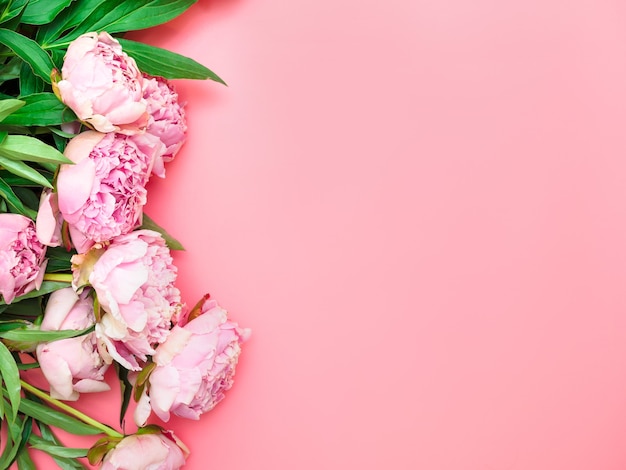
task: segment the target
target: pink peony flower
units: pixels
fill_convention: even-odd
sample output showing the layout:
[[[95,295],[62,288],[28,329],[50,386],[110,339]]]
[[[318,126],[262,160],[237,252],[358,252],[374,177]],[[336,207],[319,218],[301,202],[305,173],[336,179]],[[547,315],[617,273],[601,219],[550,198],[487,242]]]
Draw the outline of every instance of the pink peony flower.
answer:
[[[101,307],[105,312],[95,330],[101,343],[102,353],[107,361],[115,360],[127,369],[141,370],[138,360],[145,361],[148,355],[155,354],[154,346],[164,341],[169,333],[172,319],[180,309],[180,293],[173,283],[177,275],[169,250],[159,233],[147,230],[140,230],[113,238],[108,246],[97,245],[84,255],[76,255],[72,258],[75,289],[88,283],[94,288]]]
[[[37,238],[35,224],[28,218],[19,214],[3,213],[0,216],[0,293],[4,301],[8,304],[12,302],[16,296],[22,295],[41,287],[47,262],[45,258],[46,248]]]
[[[159,177],[165,177],[164,163],[172,161],[184,142],[187,128],[183,106],[178,101],[178,95],[170,82],[160,77],[146,77],[144,79],[144,97],[147,103],[147,109],[150,116],[148,125],[147,132],[159,138],[165,147],[163,154],[157,156],[152,172]]]
[[[72,241],[78,252],[84,252],[96,242],[106,241],[118,235],[128,233],[141,223],[143,208],[147,200],[147,192],[145,186],[149,177],[155,154],[161,150],[162,145],[155,137],[147,135],[126,136],[114,133],[104,134],[93,131],[88,131],[78,135],[69,142],[64,153],[74,164],[61,165],[57,181],[58,207],[63,217],[68,223]]]
[[[58,208],[58,202],[57,193],[53,193],[50,189],[44,189],[41,195],[39,208],[36,220],[36,231],[37,237],[42,244],[52,247],[60,246],[62,241],[61,228],[62,230],[62,218]]]
[[[104,457],[100,470],[176,470],[184,466],[186,457],[189,453],[188,449],[170,432],[137,434],[125,437],[111,450]]]
[[[105,32],[100,33],[90,32],[79,37],[70,44],[67,50],[61,72],[62,78],[56,85],[61,100],[76,113],[79,119],[101,132],[118,132],[128,134],[133,134],[144,130],[148,122],[148,115],[143,97],[143,78],[134,60],[124,53],[118,41]]]
[[[104,375],[108,367],[104,362],[98,351],[95,333],[90,333],[82,336],[45,343],[40,343],[35,350],[43,374],[50,385],[50,395],[54,398],[65,400],[77,400],[80,393],[107,391],[110,387],[104,382]],[[85,290],[79,297],[72,288],[68,287],[54,292],[50,296],[46,308],[44,318],[40,326],[41,331],[55,331],[68,329],[81,330],[89,327],[95,323],[95,318],[93,310],[93,299],[88,296],[89,292]]]
[[[250,330],[240,328],[236,323],[227,320],[227,312],[206,295],[197,308],[197,316],[185,324],[186,319],[174,327],[168,337],[156,350],[152,361],[157,365],[149,377],[149,383],[142,395],[135,412],[135,420],[138,425],[144,425],[150,413],[150,407],[160,419],[167,422],[171,413],[186,418],[199,419],[200,415],[214,408],[225,397],[224,392],[232,387],[236,366],[241,350],[240,344],[249,338]]]

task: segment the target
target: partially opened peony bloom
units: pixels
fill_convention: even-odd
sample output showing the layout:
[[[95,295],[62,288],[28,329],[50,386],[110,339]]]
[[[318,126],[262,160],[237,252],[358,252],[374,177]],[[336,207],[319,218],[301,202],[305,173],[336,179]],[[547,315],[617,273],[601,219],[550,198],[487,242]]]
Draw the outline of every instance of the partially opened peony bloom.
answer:
[[[177,94],[172,84],[160,77],[144,77],[144,97],[147,103],[147,109],[150,117],[147,132],[159,138],[165,147],[162,154],[157,156],[152,172],[159,177],[165,177],[164,163],[172,161],[184,142],[187,128],[183,106],[179,103]]]
[[[107,241],[118,235],[128,233],[140,224],[144,206],[147,201],[146,184],[149,178],[155,155],[162,150],[162,143],[150,135],[126,136],[114,133],[104,134],[93,131],[88,131],[78,135],[69,142],[64,153],[74,164],[61,165],[57,181],[58,207],[63,217],[68,224],[72,241],[78,252],[84,252],[95,243]]]
[[[109,245],[104,247],[97,245],[85,254],[72,257],[75,289],[87,284],[94,288],[101,307],[105,312],[95,329],[107,360],[115,360],[127,369],[140,370],[139,361],[145,361],[148,355],[155,354],[154,346],[164,341],[169,333],[172,319],[180,311],[180,293],[174,285],[177,272],[168,248],[159,233],[147,230],[139,230],[112,239]]]
[[[80,36],[69,45],[62,68],[62,79],[56,85],[61,100],[76,113],[79,119],[101,132],[118,132],[128,134],[133,134],[144,130],[148,122],[148,115],[143,97],[143,78],[134,60],[124,53],[118,41],[105,32],[100,33],[90,32]]]
[[[16,296],[23,295],[35,289],[39,289],[42,283],[47,262],[45,258],[46,248],[37,238],[35,224],[28,218],[19,214],[4,213],[0,215],[0,294],[5,303],[11,303]]]
[[[150,407],[160,419],[167,422],[171,412],[184,418],[199,419],[200,415],[214,408],[224,397],[224,392],[232,387],[235,369],[241,350],[240,344],[250,336],[250,330],[241,328],[234,322],[227,320],[227,312],[206,296],[198,307],[197,316],[186,323],[185,319],[175,326],[165,342],[158,347],[152,361],[157,365],[149,376],[149,384],[144,391],[135,412],[135,420],[138,425],[144,425],[150,413]]]
[[[50,395],[54,398],[65,400],[77,400],[80,393],[97,392],[109,390],[109,386],[104,381],[104,375],[108,367],[98,352],[96,337],[94,332],[82,336],[39,344],[36,349],[37,358],[42,372],[50,385]],[[79,297],[72,288],[68,287],[52,293],[48,301],[40,330],[45,331],[55,331],[67,329],[80,330],[87,328],[95,323],[95,318],[93,310],[93,299],[88,296],[88,290],[84,291]]]
[[[176,470],[184,466],[186,457],[189,453],[186,447],[170,432],[158,433],[136,434],[125,437],[111,450],[104,457],[100,470]]]

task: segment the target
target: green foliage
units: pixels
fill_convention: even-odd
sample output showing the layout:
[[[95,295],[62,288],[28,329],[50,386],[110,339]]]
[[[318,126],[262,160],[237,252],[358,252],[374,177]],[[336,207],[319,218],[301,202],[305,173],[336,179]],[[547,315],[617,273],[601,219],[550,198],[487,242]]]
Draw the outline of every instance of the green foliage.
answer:
[[[194,60],[176,53],[157,47],[137,42],[124,39],[118,39],[126,53],[133,57],[141,70],[151,75],[163,77],[167,79],[209,79],[227,85],[222,79],[209,69]]]
[[[9,47],[12,51],[32,68],[32,71],[46,82],[51,83],[51,74],[54,67],[50,56],[41,47],[37,42],[17,32],[8,29],[0,28],[0,43]]]

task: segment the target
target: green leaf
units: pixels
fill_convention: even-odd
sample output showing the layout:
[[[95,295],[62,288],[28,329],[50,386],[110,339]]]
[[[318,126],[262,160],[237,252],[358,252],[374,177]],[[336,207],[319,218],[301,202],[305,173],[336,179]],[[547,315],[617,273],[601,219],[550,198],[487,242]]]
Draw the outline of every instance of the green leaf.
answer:
[[[11,80],[19,78],[21,66],[23,62],[19,57],[14,57],[6,63],[0,67],[0,83]]]
[[[42,25],[38,30],[37,35],[37,40],[40,44],[47,45],[58,38],[64,32],[74,27],[82,22],[106,0],[81,0],[75,2],[59,14],[53,21],[46,25]]]
[[[0,24],[5,23],[16,17],[20,15],[27,4],[29,0],[16,0],[8,2],[0,14]]]
[[[15,99],[2,99],[0,102],[0,121],[4,121],[8,116],[24,106],[26,102],[21,100]]]
[[[64,42],[75,39],[81,34],[91,31],[106,31],[110,34],[148,28],[168,22],[188,9],[188,8],[198,0],[127,0],[123,2],[116,0],[106,0],[96,9],[69,34],[62,38]]]
[[[50,56],[40,47],[38,43],[14,31],[2,28],[0,31],[0,42],[10,48],[18,56],[27,63],[28,63],[35,73],[48,83],[51,83],[50,75],[54,67]]]
[[[21,446],[20,445],[25,432],[25,428],[26,420],[21,425],[16,422],[8,422],[7,424],[9,440],[7,439],[5,447],[0,457],[0,468],[5,469],[9,468],[14,461]]]
[[[19,84],[20,82],[20,94],[21,96],[34,94],[42,92],[45,89],[46,85],[44,81],[33,73],[30,67],[23,61],[20,71]]]
[[[86,470],[86,467],[78,461],[74,459],[52,456],[55,461],[61,470]],[[55,444],[61,446],[62,444],[52,431],[48,425],[38,422],[38,426],[40,430],[43,441],[51,444]],[[31,435],[30,442],[35,443],[40,442],[38,436]]]
[[[144,72],[150,75],[163,77],[169,79],[209,79],[227,85],[222,79],[208,68],[192,59],[164,49],[134,41],[123,39],[118,39],[124,50],[128,55],[134,58],[139,68]]]
[[[21,214],[34,220],[36,220],[37,212],[24,206],[22,202],[15,193],[9,184],[8,184],[0,177],[0,197],[4,198],[7,202],[13,209],[17,213]]]
[[[4,332],[0,332],[0,337],[10,341],[34,343],[41,342],[48,342],[75,337],[89,333],[93,331],[94,327],[93,326],[89,328],[81,330],[70,330],[48,331],[43,331],[35,329],[14,329]]]
[[[23,135],[9,135],[0,146],[0,155],[10,158],[14,160],[36,162],[45,162],[59,164],[67,163],[72,165],[71,161],[55,148],[47,144],[36,138]]]
[[[13,321],[4,321],[0,322],[0,332],[5,331],[7,331],[18,328],[22,328],[26,326],[32,325],[33,324],[25,320],[15,320]],[[6,306],[9,307],[11,306]]]
[[[0,178],[4,179],[11,187],[35,187],[39,188],[41,185],[36,184],[29,180],[15,175],[5,170],[0,170]],[[53,177],[53,173],[49,173],[44,171],[42,172],[48,181],[52,181]]]
[[[17,462],[18,470],[37,470],[37,469],[32,459],[29,454],[27,449],[24,449],[18,453],[16,461]]]
[[[119,419],[120,427],[124,428],[123,427],[124,420],[130,401],[132,395],[133,387],[132,383],[129,381],[128,377],[129,371],[125,368],[116,363],[115,362],[115,366],[119,381],[120,381],[120,387],[122,394],[122,402],[120,408],[120,414]]]
[[[23,453],[27,453],[26,446],[26,442],[27,444],[29,438],[32,433],[33,419],[28,417],[24,422],[22,429],[21,437],[17,452],[16,458]]]
[[[0,144],[0,166],[4,167],[4,169],[16,175],[30,180],[44,187],[52,188],[52,184],[41,174],[23,162],[4,157],[1,150],[2,146]]]
[[[45,92],[19,97],[25,104],[22,108],[8,116],[2,124],[24,126],[52,126],[59,125],[63,123],[75,121],[77,119],[74,113],[52,93]]]
[[[50,22],[65,8],[72,3],[72,0],[30,0],[22,16],[21,21],[24,23],[34,25],[42,25]]]
[[[161,234],[165,241],[168,247],[172,250],[186,250],[181,243],[170,235],[165,229],[160,226],[146,214],[144,212],[142,222],[141,229],[146,229],[155,231]]]
[[[15,421],[20,403],[21,399],[21,388],[19,372],[16,361],[11,353],[5,345],[0,341],[0,371],[5,387],[10,406],[11,415],[10,416],[11,421]]]
[[[31,443],[31,447],[45,452],[58,457],[73,458],[86,457],[88,450],[87,448],[70,448],[53,444],[47,442],[42,439],[34,441],[36,443]]]
[[[44,281],[41,286],[39,290],[34,290],[28,293],[21,296],[15,298],[12,303],[16,303],[26,299],[42,296],[60,289],[65,288],[70,286],[70,284],[66,282],[52,281]],[[6,305],[3,299],[0,299],[0,305]]]
[[[8,135],[8,132],[6,131],[0,131],[0,144],[2,144]]]
[[[32,189],[23,187],[14,187],[13,190],[22,202],[25,207],[38,211],[40,202],[40,193],[36,194]]]
[[[94,435],[102,433],[99,429],[84,423],[61,412],[27,398],[23,398],[20,404],[19,411],[27,415],[32,417],[36,420],[44,423],[64,430],[70,433],[78,435]]]

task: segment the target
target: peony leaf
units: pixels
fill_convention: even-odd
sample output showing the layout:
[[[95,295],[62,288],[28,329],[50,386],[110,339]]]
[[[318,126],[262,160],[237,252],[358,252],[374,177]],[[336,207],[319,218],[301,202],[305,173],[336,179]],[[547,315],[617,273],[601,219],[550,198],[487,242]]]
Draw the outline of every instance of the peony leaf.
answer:
[[[27,299],[42,296],[46,294],[50,293],[63,288],[69,287],[70,284],[66,282],[54,281],[44,281],[41,286],[39,290],[34,290],[26,294],[17,297],[13,300],[12,304]],[[0,305],[5,305],[4,299],[0,299]]]
[[[0,341],[0,373],[5,386],[6,394],[9,401],[10,409],[10,419],[13,423],[17,417],[18,408],[20,404],[21,396],[21,388],[19,372],[16,361],[11,353],[5,345]]]
[[[36,220],[37,212],[24,206],[22,202],[15,193],[9,184],[0,177],[0,195],[13,209],[17,213],[21,214],[34,220]]]
[[[149,28],[168,22],[185,11],[198,0],[128,0],[124,1],[114,0],[106,0],[97,8],[74,29],[67,35],[62,38],[63,43],[70,41],[87,32],[94,31],[106,31],[111,34],[118,32],[124,32]]]
[[[66,163],[71,165],[71,161],[55,148],[47,144],[36,138],[24,135],[9,135],[0,146],[0,155],[14,160],[36,162],[43,162],[59,164]]]
[[[19,97],[25,103],[22,108],[10,114],[3,122],[2,124],[24,126],[52,126],[74,121],[77,119],[74,113],[52,93],[45,92]]]
[[[120,407],[119,424],[123,429],[125,416],[129,405],[133,389],[133,385],[131,383],[128,378],[129,371],[127,369],[116,363],[115,362],[115,367],[118,378],[120,382],[120,389],[122,396],[122,402]]]
[[[20,22],[33,25],[42,25],[50,22],[64,9],[71,4],[73,0],[30,0],[23,13]]]
[[[41,422],[64,430],[70,433],[78,435],[93,435],[100,434],[102,430],[84,423],[61,412],[27,398],[23,398],[20,403],[19,407],[19,411]]]
[[[152,230],[158,232],[162,236],[170,250],[180,250],[184,251],[185,249],[181,243],[170,235],[164,228],[160,226],[146,214],[144,212],[142,224],[139,229],[145,229]]]
[[[4,469],[8,469],[15,460],[17,454],[21,447],[22,439],[25,434],[30,434],[30,430],[26,430],[25,424],[30,420],[26,420],[22,423],[14,422],[7,422],[8,439],[6,440],[5,447],[0,457],[0,468]]]
[[[29,442],[34,443],[43,442],[54,445],[62,446],[62,444],[52,431],[48,425],[38,422],[37,424],[41,433],[41,438],[38,436],[31,435]],[[74,459],[59,457],[52,455],[53,458],[61,470],[86,470],[86,467],[79,461]],[[43,438],[43,441],[38,440]]]
[[[20,97],[43,92],[46,86],[46,84],[41,78],[34,74],[29,66],[23,61],[20,71],[19,83],[20,91]]]
[[[10,341],[34,343],[41,342],[48,342],[75,337],[89,333],[94,330],[93,326],[89,328],[81,330],[69,330],[47,331],[43,331],[35,329],[14,329],[0,333],[0,338],[2,338]]]
[[[16,175],[27,179],[45,187],[52,188],[52,184],[42,175],[38,172],[23,162],[10,159],[3,156],[0,149],[0,166],[4,167],[4,169]]]
[[[52,455],[59,457],[73,458],[86,457],[88,450],[87,448],[70,448],[58,445],[52,444],[43,439],[39,438],[37,439],[31,440],[31,448],[37,449]]]
[[[144,72],[150,75],[163,77],[167,79],[209,79],[226,85],[226,83],[216,74],[208,68],[192,59],[164,49],[137,42],[124,39],[118,39],[124,50],[124,51],[136,61],[138,67]]]
[[[48,54],[40,47],[38,43],[14,31],[2,28],[0,31],[0,43],[7,46],[18,56],[25,62],[29,64],[35,74],[42,78],[46,83],[51,83],[50,75],[54,67],[52,60]]]
[[[41,44],[45,46],[59,37],[64,32],[74,27],[79,24],[106,0],[83,0],[75,2],[55,17],[53,21],[48,24],[43,25],[38,28],[36,40]]]
[[[4,99],[0,101],[0,121],[4,121],[9,115],[15,112],[26,104],[26,102],[22,100],[14,99]]]
[[[37,470],[34,462],[31,458],[29,454],[27,449],[23,449],[22,451],[18,453],[16,461],[17,462],[18,470]]]
[[[27,4],[29,0],[16,0],[7,3],[2,10],[0,14],[0,24],[5,23],[16,17],[20,15]]]

